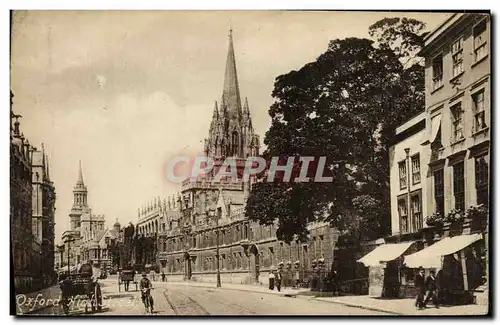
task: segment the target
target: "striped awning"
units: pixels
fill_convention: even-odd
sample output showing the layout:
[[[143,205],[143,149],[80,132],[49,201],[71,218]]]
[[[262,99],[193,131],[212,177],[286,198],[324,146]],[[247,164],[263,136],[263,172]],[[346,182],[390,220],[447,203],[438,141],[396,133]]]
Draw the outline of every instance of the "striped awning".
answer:
[[[404,262],[407,268],[416,268],[420,267],[427,268],[441,268],[442,264],[442,257],[448,255],[453,254],[467,247],[482,238],[482,234],[474,234],[470,235],[463,235],[451,237],[447,237],[424,249],[413,254],[405,256]]]
[[[358,262],[363,263],[366,267],[373,266],[378,266],[382,263],[394,260],[404,254],[408,249],[415,241],[411,241],[407,242],[390,244],[384,244],[377,247],[372,251],[357,261]]]

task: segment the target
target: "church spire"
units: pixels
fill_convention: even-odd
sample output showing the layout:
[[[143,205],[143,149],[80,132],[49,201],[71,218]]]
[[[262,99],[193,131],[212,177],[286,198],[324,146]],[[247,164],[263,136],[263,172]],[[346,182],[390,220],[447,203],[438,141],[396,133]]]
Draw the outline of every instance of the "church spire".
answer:
[[[232,29],[230,29],[229,34],[229,45],[227,58],[223,91],[222,100],[222,104],[227,110],[229,119],[239,119],[241,116],[241,103],[239,87],[236,66],[234,50],[232,33]]]
[[[78,176],[77,185],[80,184],[84,185],[83,176],[81,164],[81,159],[79,162],[79,171]]]

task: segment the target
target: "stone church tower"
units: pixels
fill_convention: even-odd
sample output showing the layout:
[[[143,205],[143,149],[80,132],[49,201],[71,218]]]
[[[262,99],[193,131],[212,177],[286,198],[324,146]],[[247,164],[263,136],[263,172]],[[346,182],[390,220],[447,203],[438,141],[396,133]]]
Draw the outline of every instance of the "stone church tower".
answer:
[[[79,230],[81,221],[82,214],[83,214],[89,211],[87,200],[87,196],[88,192],[83,180],[83,175],[82,171],[81,162],[79,162],[79,167],[78,178],[73,190],[74,198],[74,202],[71,210],[70,215],[71,230]]]
[[[243,158],[259,155],[259,136],[254,134],[248,102],[246,98],[244,104],[242,105],[237,74],[233,42],[232,33],[230,29],[229,38],[229,43],[222,97],[220,103],[215,102],[212,120],[209,132],[209,136],[205,141],[205,154],[209,157],[232,157]]]

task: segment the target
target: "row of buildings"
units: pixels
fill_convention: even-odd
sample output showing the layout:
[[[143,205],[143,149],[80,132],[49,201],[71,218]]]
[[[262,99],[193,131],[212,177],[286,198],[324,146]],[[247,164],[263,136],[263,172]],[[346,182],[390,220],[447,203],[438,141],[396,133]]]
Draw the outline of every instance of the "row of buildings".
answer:
[[[73,194],[74,200],[72,208],[69,214],[70,222],[70,228],[62,233],[61,243],[56,246],[54,253],[56,257],[55,266],[62,272],[74,272],[80,263],[91,262],[94,266],[105,270],[112,264],[111,247],[118,238],[122,227],[118,221],[115,222],[112,228],[105,228],[105,215],[94,214],[88,203],[88,192],[87,187],[84,182],[82,169],[80,161],[77,180],[73,190]]]
[[[51,285],[54,278],[54,222],[56,194],[54,185],[50,177],[48,154],[46,155],[43,144],[40,150],[30,144],[21,131],[19,119],[22,116],[14,114],[12,106],[14,97],[11,92],[10,160],[10,193],[11,255],[11,269],[13,273],[14,285],[16,293],[30,292]]]
[[[391,223],[393,236],[384,239],[384,244],[360,260],[370,267],[371,277],[370,289],[372,294],[393,295],[413,295],[415,273],[419,266],[440,270],[444,286],[455,293],[476,291],[477,296],[487,297],[489,188],[491,115],[491,60],[490,56],[491,28],[489,15],[456,13],[452,15],[436,29],[425,37],[425,45],[420,54],[425,60],[425,110],[397,128],[396,141],[390,152]]]
[[[425,60],[425,107],[422,112],[397,128],[395,145],[390,150],[391,169],[389,174],[391,193],[391,217],[392,235],[369,243],[367,251],[356,258],[367,270],[366,289],[375,294],[386,296],[414,295],[414,277],[419,266],[441,270],[442,279],[448,280],[450,292],[459,293],[487,290],[487,271],[489,183],[490,113],[490,19],[488,15],[456,13],[425,37],[425,45],[420,54]],[[139,210],[136,227],[138,236],[152,239],[156,248],[136,262],[145,265],[158,265],[167,276],[210,282],[215,281],[218,268],[222,282],[245,283],[265,282],[265,274],[273,268],[281,268],[287,277],[295,281],[305,281],[309,275],[322,270],[331,271],[339,231],[319,222],[311,225],[307,242],[294,241],[289,244],[276,239],[276,225],[265,226],[249,221],[243,213],[253,179],[246,183],[213,182],[222,157],[234,157],[240,169],[246,157],[259,155],[259,137],[254,132],[248,100],[241,103],[232,37],[230,33],[222,100],[215,104],[208,137],[205,141],[205,154],[216,161],[212,174],[183,182],[180,194],[164,200],[156,199]]]

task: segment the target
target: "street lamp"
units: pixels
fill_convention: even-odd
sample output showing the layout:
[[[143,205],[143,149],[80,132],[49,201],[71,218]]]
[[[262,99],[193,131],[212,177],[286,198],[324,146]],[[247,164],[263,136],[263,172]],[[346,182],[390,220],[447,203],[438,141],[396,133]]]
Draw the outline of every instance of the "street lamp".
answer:
[[[64,257],[63,255],[64,251],[64,247],[65,246],[61,245],[56,246],[58,247],[58,251],[60,255],[59,262],[59,268],[62,268],[63,264]]]
[[[72,273],[70,271],[70,255],[71,247],[71,243],[75,241],[75,239],[71,237],[67,237],[69,238],[64,242],[68,244],[68,256],[67,254],[68,262],[68,274]]]
[[[410,148],[405,148],[406,157],[407,181],[407,227],[406,231],[410,233],[413,227],[413,221],[411,217],[411,204],[410,199],[411,201],[410,190],[410,180],[411,182],[410,175],[411,171],[410,170],[411,167],[410,162],[410,158],[409,151],[410,153]]]
[[[214,210],[212,209],[209,210],[209,218],[211,219],[215,219],[216,223],[216,257],[217,277],[217,287],[221,287],[220,271],[219,250],[219,236],[218,221],[222,213],[221,209],[219,208],[216,215]]]

